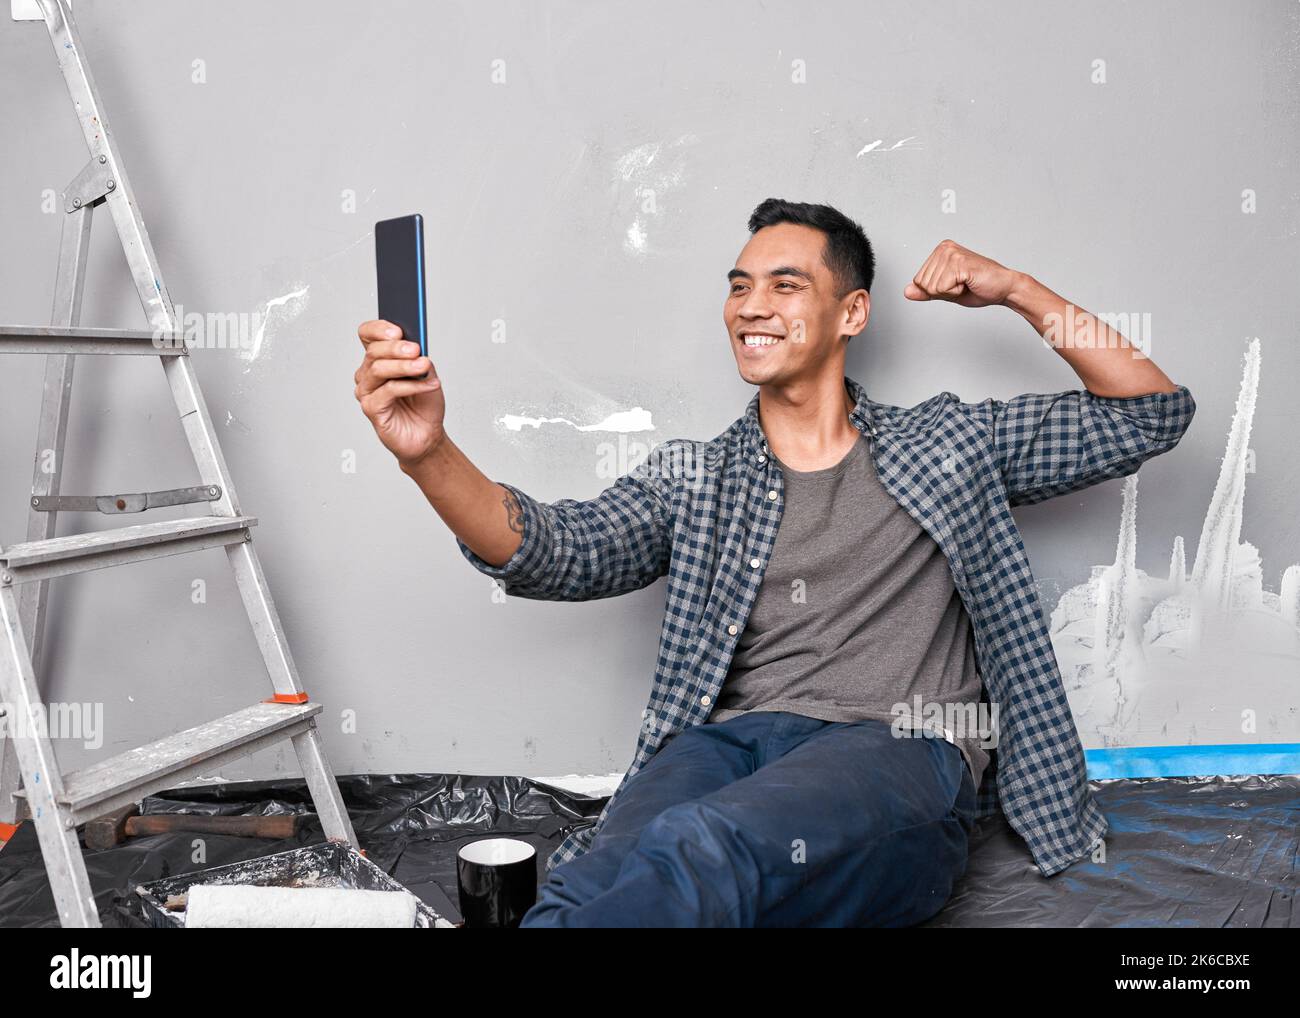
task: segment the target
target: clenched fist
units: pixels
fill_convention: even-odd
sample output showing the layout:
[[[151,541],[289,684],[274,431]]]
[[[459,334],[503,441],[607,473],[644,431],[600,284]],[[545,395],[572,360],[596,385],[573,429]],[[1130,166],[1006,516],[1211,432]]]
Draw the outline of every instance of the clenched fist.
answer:
[[[385,320],[363,322],[357,332],[365,350],[363,362],[355,374],[355,396],[381,441],[395,456],[403,468],[413,466],[434,450],[445,437],[443,429],[445,401],[440,382],[429,358],[420,356],[418,344],[404,340],[400,328]]]
[[[1020,280],[1021,274],[949,240],[944,240],[933,251],[904,291],[905,298],[918,301],[937,299],[950,301],[967,307],[981,307],[1005,303],[1013,288]]]

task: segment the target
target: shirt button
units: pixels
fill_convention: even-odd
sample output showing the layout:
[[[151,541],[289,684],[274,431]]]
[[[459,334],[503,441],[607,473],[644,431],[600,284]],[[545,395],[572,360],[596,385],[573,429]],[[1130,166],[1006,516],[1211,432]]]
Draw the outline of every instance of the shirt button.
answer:
[[[738,632],[738,627],[734,624],[728,625],[727,631],[729,635],[736,635]]]
[[[760,565],[760,560],[757,558],[751,558],[750,563],[751,567],[757,569]]]
[[[706,694],[702,696],[700,701],[702,705],[707,706],[711,703],[711,697]]]
[[[778,497],[778,493],[774,490],[770,490],[768,493],[768,499],[775,501]]]
[[[763,455],[759,455],[757,458],[757,462],[760,464],[764,464],[767,458]]]

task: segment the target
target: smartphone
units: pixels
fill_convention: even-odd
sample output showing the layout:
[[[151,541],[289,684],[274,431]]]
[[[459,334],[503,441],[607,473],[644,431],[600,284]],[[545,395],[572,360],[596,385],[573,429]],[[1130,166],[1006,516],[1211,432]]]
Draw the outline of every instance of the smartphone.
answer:
[[[428,356],[428,344],[424,263],[423,218],[419,213],[376,222],[374,231],[376,258],[378,317],[400,327],[406,340],[418,343],[421,355]]]

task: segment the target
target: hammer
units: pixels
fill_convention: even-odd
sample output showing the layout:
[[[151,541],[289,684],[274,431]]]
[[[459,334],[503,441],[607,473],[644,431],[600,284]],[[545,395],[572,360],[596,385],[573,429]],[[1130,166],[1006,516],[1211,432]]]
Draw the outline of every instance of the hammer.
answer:
[[[128,837],[182,832],[278,839],[293,838],[310,815],[296,814],[269,816],[221,816],[174,814],[139,815],[139,804],[132,804],[87,822],[84,831],[87,848],[98,850],[110,848],[122,843]]]

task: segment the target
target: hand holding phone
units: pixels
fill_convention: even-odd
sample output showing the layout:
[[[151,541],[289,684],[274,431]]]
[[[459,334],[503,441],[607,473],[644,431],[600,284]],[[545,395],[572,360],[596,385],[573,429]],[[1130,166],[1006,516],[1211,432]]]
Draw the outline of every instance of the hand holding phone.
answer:
[[[440,380],[428,359],[420,355],[415,344],[401,338],[401,330],[394,324],[381,319],[364,322],[358,329],[358,335],[365,349],[365,357],[355,375],[355,396],[381,441],[395,456],[404,469],[414,465],[433,452],[444,439],[445,400]]]
[[[355,375],[355,396],[382,441],[405,469],[432,453],[446,437],[443,428],[445,401],[439,380],[429,358],[424,303],[422,233],[419,215],[376,223],[376,253],[380,319],[364,322],[357,331],[366,353]]]

